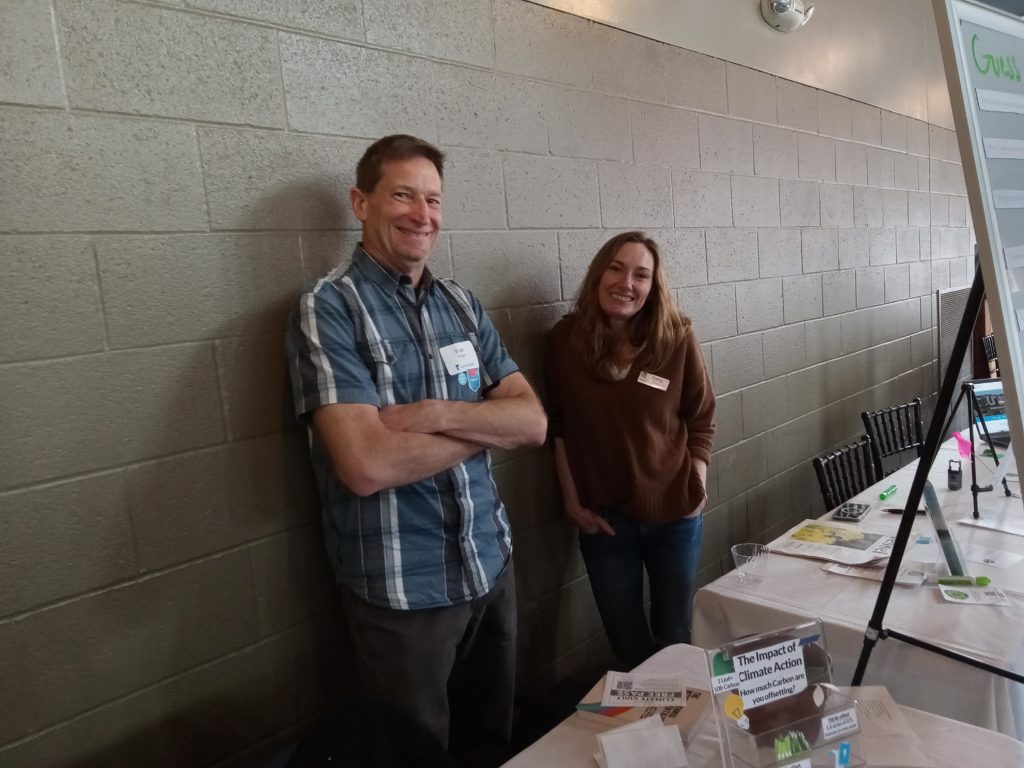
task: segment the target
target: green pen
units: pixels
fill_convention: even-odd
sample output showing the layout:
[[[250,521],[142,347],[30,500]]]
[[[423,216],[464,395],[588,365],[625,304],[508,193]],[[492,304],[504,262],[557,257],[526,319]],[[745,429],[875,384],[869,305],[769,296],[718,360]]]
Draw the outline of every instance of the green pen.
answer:
[[[950,586],[988,586],[991,582],[990,578],[986,576],[971,577],[969,576],[945,576],[937,578],[937,583],[941,585]]]
[[[879,495],[880,500],[885,500],[892,496],[897,490],[897,485],[891,485],[882,491]]]

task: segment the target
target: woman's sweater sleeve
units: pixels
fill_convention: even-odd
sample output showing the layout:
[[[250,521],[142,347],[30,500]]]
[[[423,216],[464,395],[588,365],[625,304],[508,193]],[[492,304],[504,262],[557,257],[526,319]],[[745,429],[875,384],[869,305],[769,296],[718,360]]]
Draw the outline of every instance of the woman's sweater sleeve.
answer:
[[[685,350],[683,362],[683,388],[680,409],[680,420],[687,425],[688,435],[687,445],[692,457],[709,462],[713,437],[716,429],[715,418],[716,398],[705,366],[701,349],[692,327],[687,333],[684,339]]]

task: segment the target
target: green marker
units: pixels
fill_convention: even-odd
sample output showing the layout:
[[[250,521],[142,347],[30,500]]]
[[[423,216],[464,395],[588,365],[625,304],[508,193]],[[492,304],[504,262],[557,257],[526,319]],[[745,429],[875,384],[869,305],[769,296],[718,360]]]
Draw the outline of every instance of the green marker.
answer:
[[[941,585],[950,586],[988,586],[991,582],[990,578],[985,576],[972,577],[966,576],[946,576],[937,578],[937,583]]]
[[[897,490],[897,485],[891,485],[888,487],[879,494],[879,500],[885,500],[892,496]]]

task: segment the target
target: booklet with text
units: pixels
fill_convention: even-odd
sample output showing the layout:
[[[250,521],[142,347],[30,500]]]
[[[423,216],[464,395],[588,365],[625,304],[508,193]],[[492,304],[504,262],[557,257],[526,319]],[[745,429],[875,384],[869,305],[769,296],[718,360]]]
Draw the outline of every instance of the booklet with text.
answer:
[[[851,565],[881,564],[887,560],[892,549],[895,537],[888,534],[867,531],[858,526],[807,519],[768,545],[770,552],[822,560]]]

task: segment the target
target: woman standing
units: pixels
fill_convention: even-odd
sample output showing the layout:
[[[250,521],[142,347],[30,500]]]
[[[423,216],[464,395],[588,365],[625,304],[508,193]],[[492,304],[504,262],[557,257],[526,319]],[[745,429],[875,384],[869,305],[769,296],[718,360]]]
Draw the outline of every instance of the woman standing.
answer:
[[[706,475],[714,431],[715,398],[690,321],[678,311],[667,289],[657,244],[642,232],[629,232],[612,237],[596,254],[583,281],[574,310],[549,332],[545,364],[549,396],[549,419],[565,513],[579,529],[581,550],[600,614],[613,650],[623,666],[633,668],[662,646],[690,641],[690,617],[700,552]],[[650,588],[651,620],[649,625],[643,607],[643,573],[646,566]]]

